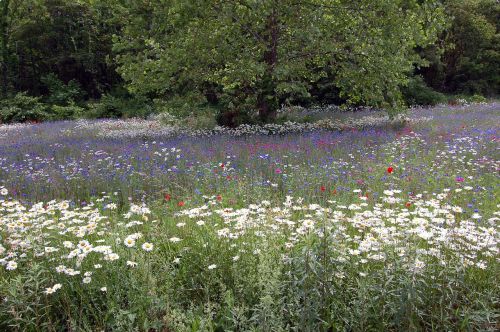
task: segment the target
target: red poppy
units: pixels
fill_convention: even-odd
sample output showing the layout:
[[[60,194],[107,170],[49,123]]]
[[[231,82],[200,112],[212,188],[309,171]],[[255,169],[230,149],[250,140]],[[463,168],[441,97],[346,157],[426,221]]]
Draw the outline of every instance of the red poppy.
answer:
[[[408,202],[404,205],[408,208],[412,205],[410,204],[412,203]]]
[[[179,201],[177,205],[180,207],[183,207],[185,204],[185,202],[183,201]]]
[[[222,199],[222,197],[220,194],[216,196],[216,200],[219,201],[223,200]]]
[[[389,167],[388,166],[387,171],[390,175],[393,171],[394,170],[393,167]]]
[[[170,194],[166,194],[165,193],[164,198],[166,201],[170,201],[171,199],[171,195]]]
[[[332,192],[332,194],[335,194],[333,195],[337,194],[337,190],[335,188]]]
[[[220,166],[222,168],[226,167],[225,166],[225,164],[221,163]]]
[[[231,180],[232,179],[231,176],[227,175],[229,176],[226,176],[227,181],[228,180]]]
[[[323,193],[324,192],[326,191],[326,187],[325,186],[321,186],[320,189]]]

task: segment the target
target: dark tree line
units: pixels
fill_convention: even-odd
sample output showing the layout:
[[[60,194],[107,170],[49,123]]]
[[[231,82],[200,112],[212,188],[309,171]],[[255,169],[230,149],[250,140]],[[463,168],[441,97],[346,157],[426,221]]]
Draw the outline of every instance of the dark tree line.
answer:
[[[500,6],[496,0],[449,0],[319,1],[225,1],[47,0],[0,0],[0,74],[1,110],[15,103],[15,94],[24,93],[16,109],[22,109],[29,98],[48,105],[44,113],[59,112],[58,118],[77,115],[102,116],[144,115],[155,110],[213,109],[236,118],[244,116],[249,108],[258,111],[262,121],[272,120],[280,104],[347,103],[391,108],[406,103],[432,103],[439,100],[439,93],[497,95],[499,90],[500,46],[499,30]],[[1,114],[0,121],[8,121]]]
[[[117,84],[121,82],[113,64],[112,47],[112,35],[118,32],[119,26],[112,23],[112,8],[104,6],[91,6],[90,3],[64,0],[42,0],[38,1],[6,0],[2,3],[2,94],[24,91],[31,95],[39,96],[48,95],[51,80],[60,80],[66,84],[73,81],[79,85],[85,98],[97,98]]]

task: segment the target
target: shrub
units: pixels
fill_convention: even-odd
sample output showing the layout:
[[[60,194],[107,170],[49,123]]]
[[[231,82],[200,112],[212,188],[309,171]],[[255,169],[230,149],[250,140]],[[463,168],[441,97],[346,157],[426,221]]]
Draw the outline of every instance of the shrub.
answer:
[[[157,121],[167,126],[174,127],[183,127],[188,129],[199,130],[213,129],[217,124],[214,115],[209,112],[202,112],[204,111],[190,113],[190,114],[180,119],[180,118],[171,114],[170,112],[164,111],[153,116],[152,119]]]
[[[235,110],[230,111],[222,111],[217,114],[216,119],[217,124],[227,127],[234,128],[239,126],[243,124],[254,124],[256,123],[255,119],[251,116],[250,112]]]
[[[81,117],[85,113],[85,109],[76,105],[73,103],[69,104],[71,105],[66,106],[52,105],[50,109],[51,110],[50,119],[53,120],[62,120],[73,119]]]
[[[24,91],[16,94],[13,98],[8,98],[0,101],[0,122],[4,123],[34,121],[42,121],[48,119],[50,116],[47,105],[41,102],[39,97],[28,96]]]
[[[185,124],[188,128],[197,130],[202,129],[213,129],[217,124],[214,115],[207,112],[201,112],[197,113],[192,113],[187,117],[185,119]]]
[[[46,75],[41,79],[49,91],[49,95],[46,100],[48,104],[67,106],[73,103],[82,99],[84,95],[84,92],[81,88],[80,84],[76,80],[71,80],[66,84],[57,77],[54,73],[49,73],[51,74]]]
[[[167,126],[176,127],[180,125],[180,123],[179,119],[170,113],[168,112],[161,112],[163,113],[155,114],[152,118],[152,119],[161,123]]]
[[[190,102],[186,102],[181,98],[175,96],[168,100],[160,99],[154,99],[154,106],[155,112],[160,113],[167,113],[177,118],[181,118],[186,116],[192,112],[193,112],[193,108]]]
[[[124,118],[139,117],[144,118],[153,113],[153,108],[150,104],[147,98],[139,96],[135,96],[127,98],[121,98],[106,94],[98,101],[93,103],[89,103],[89,110],[85,115],[86,117],[93,118],[115,118],[126,117]]]
[[[404,87],[402,91],[405,102],[409,105],[421,105],[425,106],[430,105],[435,105],[446,102],[446,97],[441,93],[434,91],[432,88],[428,87],[421,76],[415,76],[410,79],[408,86]]]

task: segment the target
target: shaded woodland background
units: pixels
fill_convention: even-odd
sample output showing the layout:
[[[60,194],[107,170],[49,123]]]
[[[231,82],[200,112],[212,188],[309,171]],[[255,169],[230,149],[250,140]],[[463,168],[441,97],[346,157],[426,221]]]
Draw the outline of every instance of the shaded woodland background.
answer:
[[[1,0],[0,5],[0,32],[1,78],[0,123],[80,118],[145,117],[153,113],[168,112],[180,117],[195,113],[217,118],[219,123],[233,126],[247,122],[272,122],[276,111],[282,105],[306,106],[328,104],[359,106],[363,105],[398,110],[409,105],[431,105],[455,100],[465,95],[479,99],[496,96],[499,90],[500,46],[499,28],[500,6],[496,0],[388,1],[337,1],[332,9],[325,1],[243,1],[237,2],[201,1]]]

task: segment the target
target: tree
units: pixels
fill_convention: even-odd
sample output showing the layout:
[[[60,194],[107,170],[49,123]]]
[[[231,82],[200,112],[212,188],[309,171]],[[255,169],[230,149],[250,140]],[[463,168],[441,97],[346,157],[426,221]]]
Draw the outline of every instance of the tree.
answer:
[[[430,61],[431,66],[420,70],[426,81],[430,86],[442,92],[455,93],[479,93],[490,95],[497,94],[500,88],[500,36],[499,32],[500,20],[500,4],[495,0],[445,0],[446,13],[450,18],[450,27],[443,32],[437,42],[422,51],[423,56]]]
[[[16,91],[26,91],[33,95],[46,95],[50,87],[44,85],[44,77],[54,74],[56,78],[66,83],[73,80],[81,86],[89,97],[97,98],[121,80],[108,58],[111,54],[112,36],[119,28],[107,20],[112,16],[106,7],[95,4],[90,0],[71,1],[67,0],[0,0],[0,55],[2,59],[1,76],[3,94],[9,87]]]
[[[2,82],[1,87],[2,96],[5,97],[7,94],[8,85],[8,81],[7,64],[9,60],[8,44],[9,36],[9,18],[10,0],[2,0],[0,3],[1,8],[0,9],[0,43],[1,51],[0,53],[2,62],[1,63],[1,78]]]
[[[115,39],[114,49],[117,54],[118,70],[132,92],[164,98],[181,97],[196,103],[215,103],[227,110],[257,109],[261,121],[270,121],[275,117],[277,108],[287,97],[308,95],[312,84],[328,74],[335,79],[335,88],[339,89],[342,96],[351,103],[377,106],[394,107],[400,102],[399,87],[407,82],[406,75],[420,59],[414,51],[416,46],[425,46],[432,42],[444,26],[444,15],[441,7],[436,1],[424,0],[304,0],[280,0],[268,1],[246,0],[231,1],[217,0],[169,0],[141,2],[122,0],[118,12],[124,20],[122,34]]]

